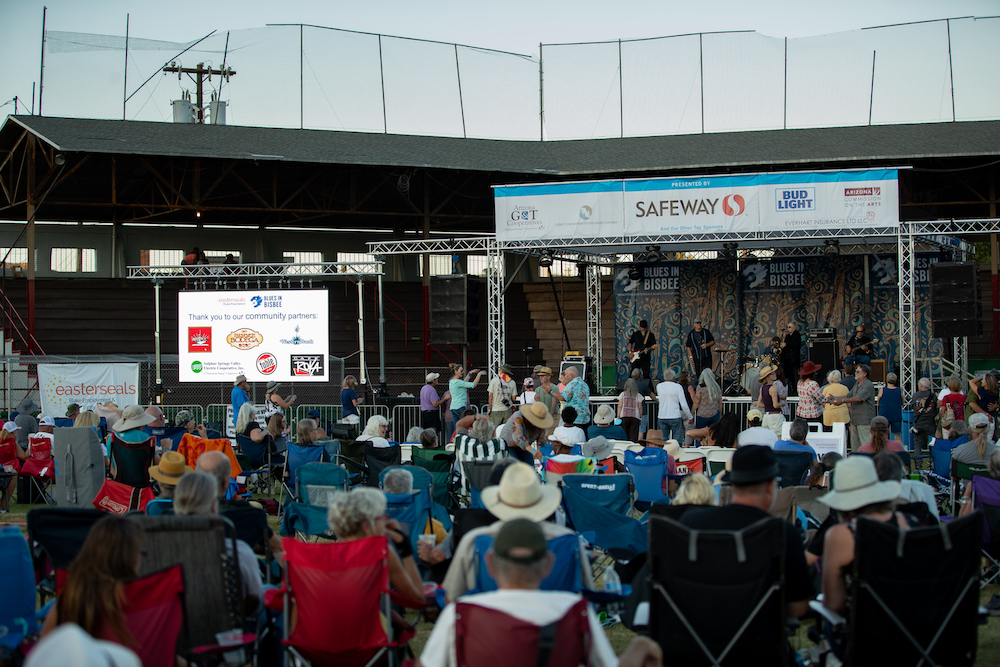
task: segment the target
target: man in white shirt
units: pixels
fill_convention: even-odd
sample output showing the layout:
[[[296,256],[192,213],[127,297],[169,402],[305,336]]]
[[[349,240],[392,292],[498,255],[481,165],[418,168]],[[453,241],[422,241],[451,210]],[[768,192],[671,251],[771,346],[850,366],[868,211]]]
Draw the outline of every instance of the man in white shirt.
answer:
[[[509,665],[525,660],[524,653],[535,653],[530,647],[518,644],[507,632],[496,632],[495,623],[528,624],[541,628],[559,622],[563,644],[554,648],[581,654],[583,664],[601,667],[616,665],[662,665],[662,652],[656,643],[644,636],[634,639],[619,661],[594,611],[578,594],[558,591],[539,591],[539,585],[553,567],[554,556],[547,548],[546,538],[540,526],[530,519],[522,518],[504,522],[486,559],[488,571],[496,579],[499,590],[465,597],[443,609],[417,663],[426,667],[451,667],[468,662],[474,664],[501,657],[498,651],[503,651]],[[569,612],[586,607],[586,628]],[[456,628],[464,636],[461,648],[456,647]],[[501,612],[502,616],[488,612]]]
[[[773,449],[777,441],[777,436],[772,430],[762,427],[763,414],[758,408],[751,408],[747,414],[748,428],[738,434],[737,442],[737,446],[754,445],[765,446]]]
[[[47,437],[51,442],[54,438],[54,431],[55,425],[54,418],[50,416],[44,416],[40,418],[38,432],[29,434],[29,442],[31,438]]]
[[[653,396],[659,403],[658,417],[660,428],[664,436],[682,443],[685,436],[684,424],[693,421],[683,389],[675,380],[676,375],[674,370],[668,368],[664,374],[665,381],[656,386]]]

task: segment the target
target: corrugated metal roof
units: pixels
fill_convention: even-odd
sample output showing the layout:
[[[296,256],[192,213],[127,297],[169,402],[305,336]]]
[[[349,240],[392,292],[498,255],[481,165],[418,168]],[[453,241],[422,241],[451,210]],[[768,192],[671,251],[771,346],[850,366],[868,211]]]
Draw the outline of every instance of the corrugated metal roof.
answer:
[[[191,157],[324,164],[346,164],[436,168],[494,172],[561,175],[710,169],[757,165],[782,165],[893,160],[1000,155],[1000,121],[987,121],[761,131],[566,141],[512,141],[330,131],[23,116],[10,116],[0,130],[0,149],[9,149],[24,127],[62,152]]]

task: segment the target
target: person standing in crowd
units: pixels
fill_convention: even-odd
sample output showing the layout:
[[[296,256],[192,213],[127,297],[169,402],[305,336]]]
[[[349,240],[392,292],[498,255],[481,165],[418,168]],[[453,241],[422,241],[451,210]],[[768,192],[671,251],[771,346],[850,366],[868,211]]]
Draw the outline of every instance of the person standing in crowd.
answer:
[[[901,434],[902,410],[902,394],[901,389],[898,385],[898,374],[889,372],[886,377],[886,384],[878,390],[877,400],[879,416],[885,417],[889,423],[890,436]]]
[[[360,417],[358,406],[364,401],[363,397],[358,397],[355,388],[358,382],[354,375],[349,375],[344,378],[340,395],[342,407],[342,417],[341,422],[347,424],[360,424]]]
[[[868,366],[862,364],[857,366],[855,370],[855,377],[856,383],[845,398],[839,398],[834,401],[836,405],[848,404],[850,417],[850,430],[852,451],[857,452],[860,447],[871,440],[870,424],[876,413],[875,398],[876,394],[873,383],[868,379],[870,370]]]
[[[532,466],[536,457],[540,459],[542,455],[538,448],[546,442],[546,431],[554,425],[554,418],[539,401],[533,404],[520,406],[517,411],[505,424],[500,433],[500,437],[506,445],[509,455]]]
[[[801,355],[801,335],[794,322],[787,322],[787,332],[784,339],[781,344],[781,356],[780,365],[783,367],[786,378],[792,378],[796,377],[800,367]]]
[[[561,401],[561,396],[551,383],[552,369],[547,366],[543,366],[538,369],[537,375],[538,379],[535,392],[536,401],[545,405],[549,412],[553,417],[557,414],[559,405]]]
[[[245,375],[239,374],[234,382],[234,386],[231,393],[231,401],[233,412],[233,425],[235,426],[242,405],[250,401],[247,391],[248,387],[247,379]]]
[[[913,435],[913,444],[914,454],[918,456],[922,454],[928,443],[928,438],[933,437],[936,430],[936,418],[938,414],[937,401],[931,389],[931,380],[925,377],[918,380],[918,390],[912,397],[908,407],[913,410],[913,421],[910,431]]]
[[[21,401],[16,410],[18,414],[13,420],[16,425],[20,427],[15,436],[18,445],[23,449],[27,450],[28,446],[29,435],[38,431],[38,422],[33,414],[39,411],[39,407],[32,398],[28,397]]]
[[[796,412],[796,417],[801,418],[809,422],[820,423],[821,419],[823,396],[822,392],[814,377],[817,372],[822,369],[822,365],[810,361],[805,362],[799,374],[797,392],[799,403]]]
[[[826,375],[827,383],[822,390],[825,406],[822,416],[824,426],[830,427],[834,423],[850,423],[849,410],[847,406],[838,404],[836,400],[849,394],[849,388],[841,383],[842,377],[840,370],[833,369]]]
[[[689,409],[683,388],[675,380],[676,375],[673,369],[667,369],[664,374],[664,381],[657,386],[653,396],[659,403],[658,419],[660,428],[665,438],[677,440],[679,442],[683,441],[685,432],[684,425],[694,420]]]
[[[635,379],[630,377],[624,384],[624,390],[618,395],[618,415],[622,421],[621,425],[626,434],[626,439],[632,442],[638,442],[643,411],[643,402],[645,398],[638,390],[638,385]]]
[[[591,423],[591,416],[589,404],[590,396],[589,387],[579,375],[579,370],[574,366],[569,366],[564,370],[563,377],[567,383],[561,392],[561,397],[569,407],[573,407],[578,412],[574,425],[584,429]]]
[[[700,372],[699,381],[691,411],[695,414],[695,420],[694,429],[700,429],[706,427],[716,422],[721,418],[722,404],[722,390],[715,378],[715,374],[709,367]]]
[[[462,419],[463,413],[470,404],[468,394],[468,390],[476,387],[486,371],[475,369],[466,374],[464,366],[450,362],[449,367],[453,375],[449,382],[449,393],[451,397],[450,410],[452,417],[453,428],[457,429],[458,422]],[[472,376],[476,377],[471,381]]]
[[[436,389],[437,383],[440,376],[438,373],[430,373],[425,376],[425,383],[420,392],[421,428],[426,429],[430,428],[441,432],[440,406],[450,398],[450,394],[447,391],[444,396],[439,398]]]
[[[998,384],[997,376],[992,372],[986,374],[982,380],[975,378],[970,380],[970,389],[967,404],[974,412],[987,415],[988,420],[988,438],[994,442],[996,420],[1000,406],[1000,390]]]
[[[703,370],[711,368],[713,355],[712,348],[715,340],[709,329],[703,329],[701,318],[696,318],[693,324],[693,329],[688,333],[685,344],[693,368],[695,377],[700,377]]]
[[[865,332],[865,328],[863,324],[858,324],[855,329],[855,332],[847,342],[845,350],[847,354],[844,359],[845,363],[862,364],[868,365],[871,363],[872,339]]]
[[[783,404],[775,384],[777,366],[772,365],[761,369],[759,373],[761,384],[760,394],[756,404],[763,412],[762,427],[773,431],[776,437],[780,439],[782,426],[786,420],[780,409]]]
[[[855,372],[856,368],[853,363],[845,363],[841,383],[849,390],[853,389],[856,383]]]
[[[275,392],[281,385],[277,382],[272,380],[266,384],[265,403],[265,407],[262,412],[262,416],[266,421],[276,414],[284,415],[285,409],[291,409],[298,396],[292,394],[283,398]]]
[[[644,319],[640,321],[638,330],[633,333],[628,342],[628,350],[630,354],[630,369],[640,369],[643,373],[643,377],[648,378],[651,376],[650,370],[651,366],[651,357],[650,352],[656,344],[656,338],[648,329],[649,323]]]
[[[946,387],[947,391],[943,391],[939,396],[939,409],[942,416],[942,436],[947,439],[950,437],[950,427],[954,421],[964,421],[965,413],[966,396],[961,390],[961,382],[959,378],[955,376],[951,376],[948,380]],[[949,425],[944,423],[946,419],[950,420]],[[950,409],[951,413],[947,414]]]
[[[523,391],[519,399],[519,403],[523,405],[532,403],[537,400],[537,395],[534,389],[535,380],[531,377],[526,377],[523,381]]]
[[[501,367],[499,375],[493,377],[488,386],[488,406],[490,417],[495,426],[502,426],[510,417],[518,398],[517,385],[512,376],[514,370],[505,362]]]

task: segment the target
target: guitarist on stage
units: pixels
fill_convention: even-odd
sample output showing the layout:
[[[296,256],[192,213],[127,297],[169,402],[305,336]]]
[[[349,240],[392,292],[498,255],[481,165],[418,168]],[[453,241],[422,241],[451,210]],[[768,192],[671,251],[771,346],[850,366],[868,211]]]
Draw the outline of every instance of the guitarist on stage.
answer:
[[[845,350],[846,355],[844,360],[845,364],[849,363],[871,365],[871,358],[873,342],[871,338],[865,333],[865,328],[863,324],[858,324],[854,334],[848,341]]]
[[[648,331],[648,322],[642,319],[639,324],[639,329],[633,333],[628,342],[629,356],[632,370],[637,368],[643,371],[643,378],[650,379],[650,374],[651,359],[649,353],[656,345],[656,340],[654,335]]]
[[[693,328],[689,333],[686,339],[685,345],[694,368],[694,378],[700,378],[701,372],[706,368],[711,368],[713,356],[712,347],[715,341],[714,337],[709,330],[703,329],[701,319],[695,319]]]

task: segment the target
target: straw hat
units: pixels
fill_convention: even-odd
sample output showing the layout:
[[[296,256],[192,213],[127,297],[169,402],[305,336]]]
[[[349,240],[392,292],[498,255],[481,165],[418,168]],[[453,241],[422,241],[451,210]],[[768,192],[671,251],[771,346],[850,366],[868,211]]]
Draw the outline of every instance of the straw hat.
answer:
[[[537,522],[543,521],[552,515],[560,505],[562,497],[561,490],[555,485],[543,485],[532,466],[519,462],[509,466],[504,472],[498,485],[482,489],[481,496],[484,507],[500,520],[507,521],[522,518]]]
[[[759,372],[759,380],[763,381],[767,377],[773,373],[777,370],[778,366],[774,365],[767,365],[769,366],[762,367]]]
[[[175,486],[184,475],[194,472],[194,469],[187,465],[185,457],[180,453],[173,451],[167,451],[162,454],[159,465],[149,467],[149,473],[152,478],[160,483]]]
[[[614,421],[615,417],[613,409],[608,404],[602,404],[597,410],[593,419],[594,423],[601,426],[610,424]]]
[[[856,455],[837,462],[834,471],[837,487],[817,499],[833,509],[841,511],[852,511],[873,504],[891,501],[899,496],[901,485],[899,481],[879,481],[875,463],[871,457]]]
[[[141,406],[136,405],[132,405],[125,408],[122,412],[122,417],[113,424],[112,429],[119,432],[141,427],[149,424],[156,420],[156,417],[145,412]]]
[[[547,406],[540,402],[536,402],[526,405],[521,405],[518,409],[523,418],[527,419],[531,423],[537,427],[544,429],[551,427],[553,423],[553,418]]]

